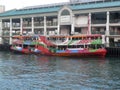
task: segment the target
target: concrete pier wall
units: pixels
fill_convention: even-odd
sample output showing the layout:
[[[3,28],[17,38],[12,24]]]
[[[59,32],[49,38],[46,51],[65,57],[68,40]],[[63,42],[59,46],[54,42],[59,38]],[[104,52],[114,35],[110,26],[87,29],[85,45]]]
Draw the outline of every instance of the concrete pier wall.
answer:
[[[120,47],[108,47],[106,48],[107,50],[107,55],[105,56],[109,56],[120,57]]]

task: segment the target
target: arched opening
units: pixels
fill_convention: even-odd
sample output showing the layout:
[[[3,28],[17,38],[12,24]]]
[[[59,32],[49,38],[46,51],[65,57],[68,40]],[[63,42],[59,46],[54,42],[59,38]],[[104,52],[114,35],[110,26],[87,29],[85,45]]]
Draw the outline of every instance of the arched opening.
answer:
[[[61,11],[60,16],[60,34],[61,34],[64,35],[62,34],[66,35],[70,35],[71,33],[71,14],[70,10],[65,8],[65,9]]]
[[[66,9],[62,11],[61,16],[71,15],[70,14],[70,12]]]

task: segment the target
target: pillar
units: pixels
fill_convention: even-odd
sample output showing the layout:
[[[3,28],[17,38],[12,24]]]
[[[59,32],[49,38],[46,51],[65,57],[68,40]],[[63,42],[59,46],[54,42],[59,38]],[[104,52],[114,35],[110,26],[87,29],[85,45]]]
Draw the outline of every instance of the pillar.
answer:
[[[20,18],[20,35],[24,34],[23,33],[23,18]]]
[[[34,35],[34,17],[32,17],[32,32]]]
[[[75,18],[73,14],[72,19],[71,30],[71,34],[74,34],[75,33],[74,28],[75,30],[74,26],[74,22]]]
[[[106,40],[106,46],[109,47],[109,36],[110,35],[109,31],[110,33],[109,28],[109,21],[110,17],[109,12],[107,12],[107,16],[106,29],[106,37],[107,35]]]
[[[91,34],[91,13],[89,13],[88,18],[88,34]]]
[[[10,18],[10,39],[9,43],[11,46],[12,42],[12,18]]]
[[[60,35],[60,24],[58,24],[57,29],[57,34]]]
[[[46,16],[44,16],[44,34],[46,37],[47,33],[46,22]]]
[[[0,44],[3,44],[2,39],[2,20],[0,20]]]
[[[58,35],[60,35],[60,23],[59,14],[57,20],[58,21],[57,32]]]

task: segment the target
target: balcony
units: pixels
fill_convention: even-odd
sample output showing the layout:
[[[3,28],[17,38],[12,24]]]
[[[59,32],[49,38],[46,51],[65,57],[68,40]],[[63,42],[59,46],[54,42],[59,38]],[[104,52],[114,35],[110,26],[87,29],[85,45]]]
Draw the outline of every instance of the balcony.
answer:
[[[2,28],[5,29],[10,29],[10,26],[2,25]]]
[[[47,22],[47,26],[57,26],[57,22]]]
[[[106,24],[106,20],[93,20],[92,19],[91,24]]]
[[[23,24],[23,27],[31,27],[33,25],[29,24]]]
[[[16,28],[20,27],[20,25],[14,25],[11,27]]]
[[[120,32],[110,32],[110,35],[120,35]]]
[[[19,33],[12,33],[12,35],[20,35],[20,31]]]
[[[105,32],[99,32],[95,31],[97,32],[93,31],[92,30],[91,34],[100,34],[105,35]]]
[[[120,23],[120,19],[113,19],[115,20],[110,20],[110,23]]]
[[[44,23],[35,23],[34,26],[39,27],[40,26],[44,26]]]
[[[8,36],[6,37],[10,36],[10,33],[8,32],[4,32],[3,31],[2,36]]]

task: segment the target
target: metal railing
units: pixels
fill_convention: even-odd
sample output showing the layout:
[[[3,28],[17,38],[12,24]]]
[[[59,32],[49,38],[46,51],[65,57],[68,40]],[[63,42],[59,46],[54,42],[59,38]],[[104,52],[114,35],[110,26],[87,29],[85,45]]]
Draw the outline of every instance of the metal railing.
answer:
[[[95,24],[105,24],[106,22],[106,20],[92,20],[92,22],[90,23]]]
[[[23,24],[23,27],[31,27],[33,25],[29,24]]]
[[[120,19],[113,19],[115,20],[110,20],[110,23],[120,23]]]
[[[35,23],[34,26],[44,26],[44,23]]]
[[[110,32],[110,35],[120,35],[120,32]]]
[[[54,23],[47,23],[47,26],[57,26],[57,22],[52,22]]]
[[[91,34],[100,34],[105,35],[105,32],[91,32]]]

